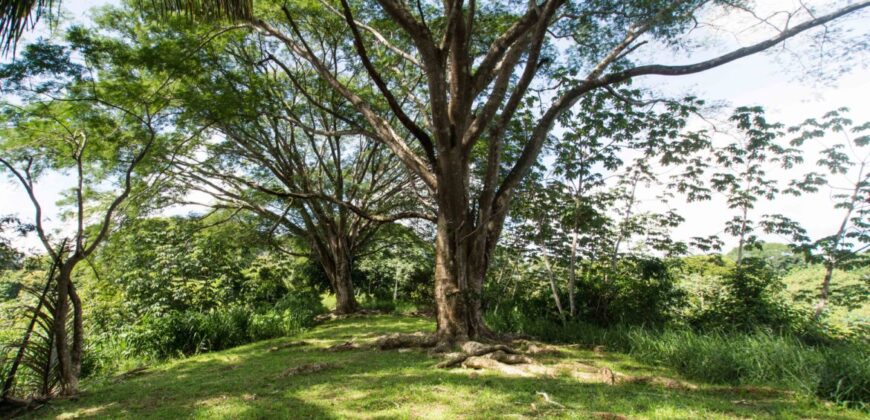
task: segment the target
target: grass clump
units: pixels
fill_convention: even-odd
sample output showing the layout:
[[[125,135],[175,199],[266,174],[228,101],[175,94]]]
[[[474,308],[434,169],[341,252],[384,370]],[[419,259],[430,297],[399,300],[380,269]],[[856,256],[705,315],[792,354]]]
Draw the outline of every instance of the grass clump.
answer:
[[[870,349],[865,342],[857,341],[810,345],[796,336],[765,331],[737,332],[700,332],[687,328],[652,329],[639,326],[614,326],[606,328],[580,322],[573,322],[563,326],[555,323],[543,321],[528,321],[510,326],[517,331],[552,342],[579,343],[589,347],[604,346],[609,350],[621,352],[643,362],[670,368],[687,378],[716,384],[772,386],[780,387],[807,395],[812,395],[844,405],[866,407],[870,404]]]

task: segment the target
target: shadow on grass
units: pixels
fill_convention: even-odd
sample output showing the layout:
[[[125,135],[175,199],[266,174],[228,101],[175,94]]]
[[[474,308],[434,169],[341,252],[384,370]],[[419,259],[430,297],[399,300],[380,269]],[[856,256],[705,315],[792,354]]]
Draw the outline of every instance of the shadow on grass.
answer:
[[[434,360],[421,351],[410,352],[362,350],[327,352],[325,347],[347,340],[347,336],[359,336],[399,331],[431,330],[432,322],[415,318],[371,317],[333,321],[299,337],[274,340],[160,365],[145,375],[118,382],[91,383],[77,401],[58,401],[32,415],[66,417],[83,416],[146,418],[405,418],[409,417],[440,418],[470,417],[483,418],[514,416],[594,417],[609,413],[635,417],[662,418],[720,418],[749,417],[772,418],[860,418],[859,413],[831,408],[785,394],[748,394],[721,387],[702,387],[696,390],[680,390],[645,384],[611,385],[584,383],[568,378],[521,378],[501,376],[493,373],[434,369]],[[276,343],[305,339],[308,345],[269,351]],[[299,373],[299,366],[314,366],[306,373]]]

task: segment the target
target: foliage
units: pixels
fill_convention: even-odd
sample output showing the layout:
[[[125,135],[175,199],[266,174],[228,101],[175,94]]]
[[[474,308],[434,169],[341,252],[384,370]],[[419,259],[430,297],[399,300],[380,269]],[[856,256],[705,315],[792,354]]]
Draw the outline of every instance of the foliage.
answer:
[[[355,266],[355,276],[354,281],[358,286],[359,290],[368,296],[367,302],[383,302],[379,305],[387,309],[393,307],[400,301],[411,302],[420,309],[431,308],[434,301],[431,285],[434,269],[434,250],[431,243],[427,243],[422,236],[412,228],[398,224],[390,224],[382,227],[374,239],[372,249],[360,257]]]
[[[762,260],[774,271],[777,276],[784,276],[793,269],[798,268],[804,265],[804,260],[803,255],[788,244],[769,242],[762,242],[756,247],[744,250],[743,255],[748,258],[753,258]],[[730,259],[736,262],[738,251],[736,247],[724,255]]]
[[[782,299],[783,284],[770,267],[762,260],[744,257],[741,264],[735,266],[722,277],[722,287],[709,304],[692,322],[697,325],[709,328],[747,331],[762,328],[789,328],[796,323],[796,316]]]
[[[230,306],[203,311],[170,311],[162,315],[147,314],[131,330],[127,338],[130,347],[137,355],[161,358],[194,354],[225,349],[256,341],[295,334],[313,325],[314,317],[324,311],[318,296],[313,294],[296,294],[287,296],[271,308],[261,308],[257,310],[241,306]]]
[[[582,266],[583,274],[578,280],[577,303],[577,318],[603,326],[622,324],[660,326],[674,320],[684,305],[685,293],[679,288],[665,261],[656,259],[633,258],[629,257],[618,260],[615,265],[590,263]],[[485,291],[491,303],[486,312],[487,320],[499,329],[515,331],[521,333],[527,332],[527,326],[543,322],[555,322],[559,320],[549,301],[549,285],[534,265],[514,263],[503,276],[495,279]]]

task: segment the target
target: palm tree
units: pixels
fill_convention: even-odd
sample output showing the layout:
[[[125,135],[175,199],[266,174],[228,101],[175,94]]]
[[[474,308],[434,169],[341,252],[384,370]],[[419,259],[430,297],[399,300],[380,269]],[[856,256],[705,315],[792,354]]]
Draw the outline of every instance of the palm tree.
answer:
[[[44,16],[51,18],[55,6],[59,5],[60,0],[0,0],[0,49],[4,55],[14,49],[24,32],[33,28],[38,21]],[[208,20],[226,19],[233,20],[248,20],[253,18],[253,0],[151,0],[147,3],[165,13],[181,12],[192,18]],[[133,0],[139,4],[144,0]]]

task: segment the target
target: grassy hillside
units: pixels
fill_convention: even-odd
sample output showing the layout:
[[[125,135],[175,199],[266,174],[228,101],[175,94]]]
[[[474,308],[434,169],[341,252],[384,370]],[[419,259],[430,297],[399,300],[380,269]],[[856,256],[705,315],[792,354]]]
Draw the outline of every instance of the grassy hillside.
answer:
[[[579,363],[611,368],[614,372],[645,380],[609,384],[575,379],[568,370],[553,376],[517,377],[494,372],[463,369],[444,370],[433,368],[437,360],[418,350],[384,351],[361,349],[328,350],[334,345],[366,343],[387,332],[432,331],[431,320],[387,315],[353,318],[328,322],[300,336],[267,341],[149,367],[143,371],[85,383],[84,393],[77,400],[56,401],[29,415],[35,418],[109,417],[114,418],[493,418],[497,417],[644,418],[863,418],[862,413],[779,390],[765,388],[716,386],[683,381],[672,372],[639,363],[627,357],[568,346],[552,348],[550,353],[535,357],[548,367],[569,367]]]

